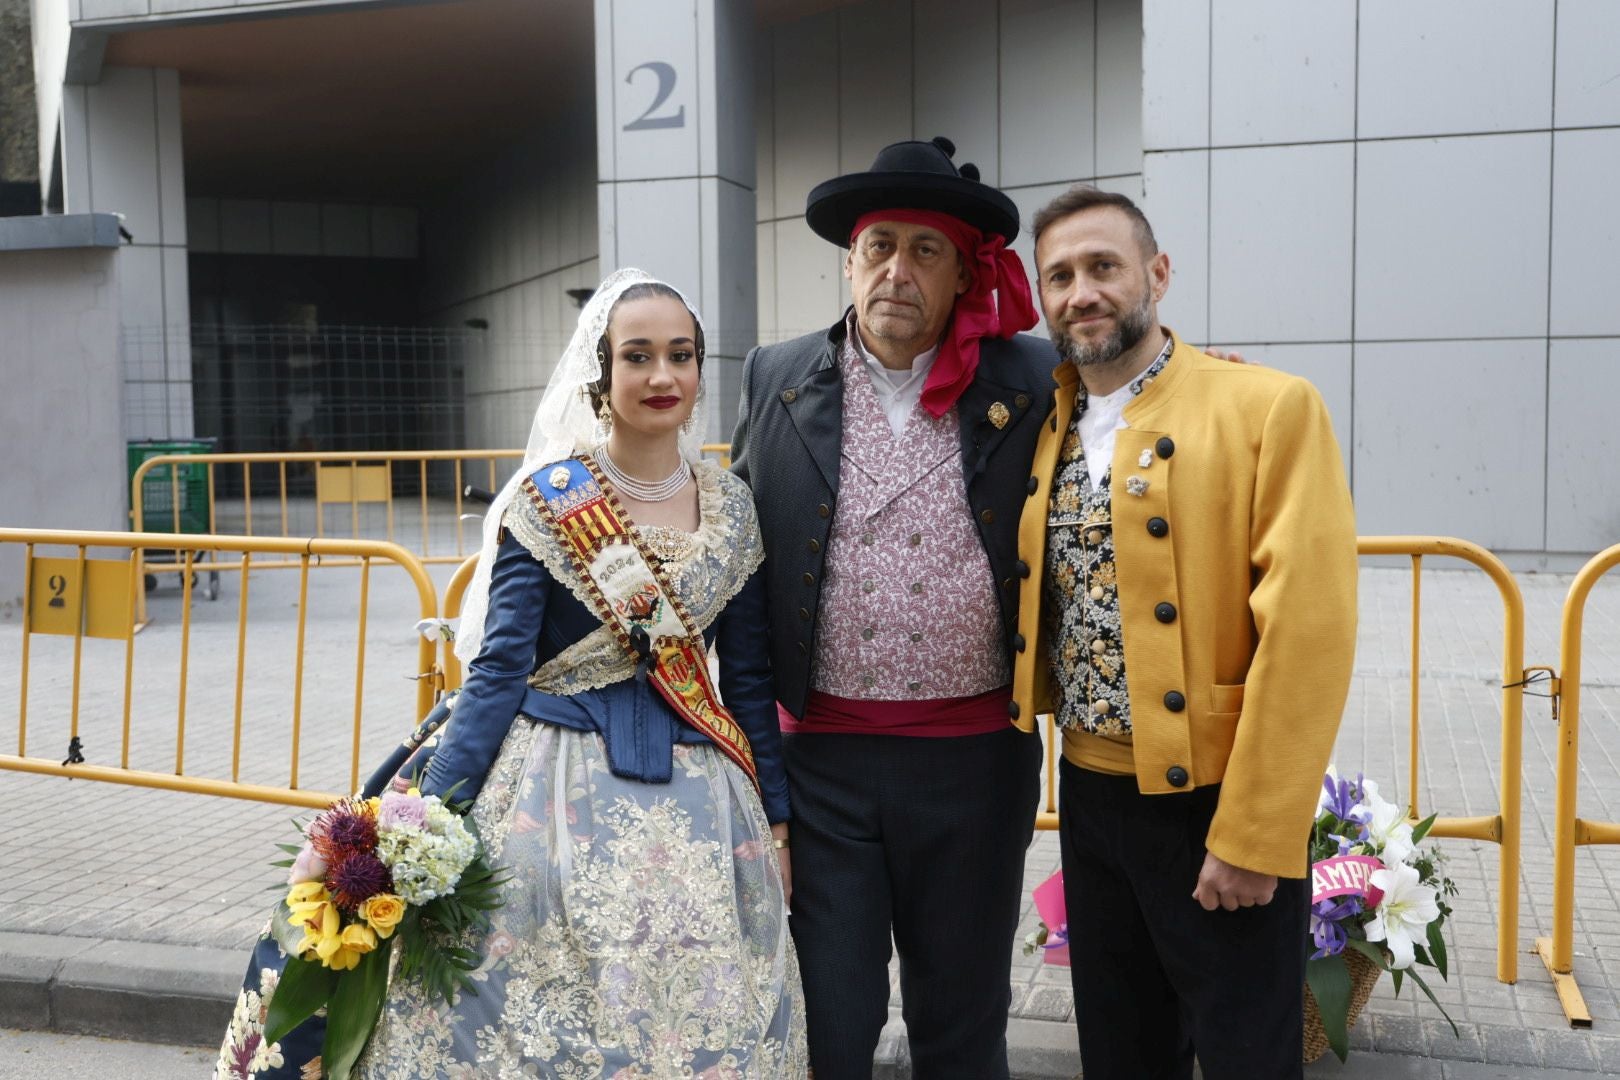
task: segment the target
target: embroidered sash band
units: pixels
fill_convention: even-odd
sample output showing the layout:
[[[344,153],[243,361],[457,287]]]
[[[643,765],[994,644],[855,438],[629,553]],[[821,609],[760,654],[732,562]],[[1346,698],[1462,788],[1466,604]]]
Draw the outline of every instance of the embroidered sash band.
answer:
[[[720,701],[710,676],[703,639],[664,575],[661,563],[653,558],[633,529],[611,486],[588,454],[539,469],[522,486],[569,557],[597,612],[626,653],[637,662],[637,678],[646,677],[680,717],[706,736],[758,785],[756,769],[747,735]]]

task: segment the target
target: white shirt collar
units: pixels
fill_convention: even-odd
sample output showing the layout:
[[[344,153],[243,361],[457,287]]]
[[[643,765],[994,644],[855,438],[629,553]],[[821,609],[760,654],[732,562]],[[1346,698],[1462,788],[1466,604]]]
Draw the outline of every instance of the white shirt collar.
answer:
[[[888,368],[866,348],[859,332],[858,325],[852,313],[849,324],[849,333],[859,355],[874,377],[874,385],[881,397],[885,392],[902,393],[909,389],[914,380],[919,382],[925,380],[940,350],[938,344],[913,358],[909,370]]]
[[[852,311],[847,321],[848,336],[868,372],[869,380],[887,420],[892,434],[898,438],[904,432],[908,419],[916,408],[928,376],[939,352],[938,345],[914,357],[908,369],[889,369],[865,347],[858,330],[857,322]]]

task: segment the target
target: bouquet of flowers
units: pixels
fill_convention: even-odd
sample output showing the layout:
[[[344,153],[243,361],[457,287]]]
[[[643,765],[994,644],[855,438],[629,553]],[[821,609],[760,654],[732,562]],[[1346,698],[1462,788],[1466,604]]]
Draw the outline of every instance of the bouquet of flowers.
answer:
[[[1436,819],[1432,816],[1414,825],[1406,821],[1400,808],[1379,796],[1377,784],[1358,775],[1355,780],[1341,779],[1331,767],[1325,777],[1310,841],[1311,877],[1310,954],[1306,964],[1307,984],[1318,1010],[1328,1045],[1342,1061],[1346,1058],[1351,1006],[1351,973],[1346,962],[1349,952],[1358,953],[1372,962],[1374,979],[1378,970],[1390,971],[1398,995],[1405,977],[1416,983],[1457,1030],[1414,965],[1429,966],[1447,978],[1447,953],[1441,928],[1452,911],[1447,901],[1458,891],[1444,871],[1444,856],[1436,849],[1419,847]]]
[[[335,803],[306,826],[302,845],[279,845],[292,857],[274,865],[290,867],[288,891],[274,918],[275,933],[288,958],[265,1019],[264,1043],[274,1044],[323,1007],[328,1011],[321,1055],[325,1077],[345,1080],[380,1017],[388,981],[390,954],[396,941],[401,948],[398,975],[419,980],[430,994],[451,1003],[459,990],[475,993],[470,974],[481,963],[477,952],[460,943],[470,931],[486,928],[504,879],[487,861],[472,824],[435,796],[422,796],[413,787],[409,792],[390,791],[375,799],[347,798]]]

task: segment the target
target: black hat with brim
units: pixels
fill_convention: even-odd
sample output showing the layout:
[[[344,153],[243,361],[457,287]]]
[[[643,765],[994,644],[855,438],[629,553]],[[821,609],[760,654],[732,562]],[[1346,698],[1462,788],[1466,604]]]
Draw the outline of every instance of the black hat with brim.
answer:
[[[931,141],[908,141],[891,144],[880,151],[870,170],[838,177],[815,186],[807,198],[806,221],[815,234],[841,247],[848,247],[855,222],[870,212],[892,209],[928,210],[949,214],[988,234],[999,234],[1010,244],[1020,231],[1017,206],[1003,193],[980,181],[977,167],[965,162],[959,169],[951,160],[956,148],[948,139],[937,137]]]

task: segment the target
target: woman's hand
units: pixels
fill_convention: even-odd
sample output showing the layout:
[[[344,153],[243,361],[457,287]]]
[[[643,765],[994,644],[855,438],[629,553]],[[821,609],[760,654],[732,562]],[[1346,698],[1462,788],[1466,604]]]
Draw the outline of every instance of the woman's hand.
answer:
[[[785,906],[791,911],[792,879],[790,851],[786,844],[788,837],[788,823],[782,822],[771,826],[771,835],[773,840],[782,842],[780,846],[772,845],[779,862],[782,880]]]

